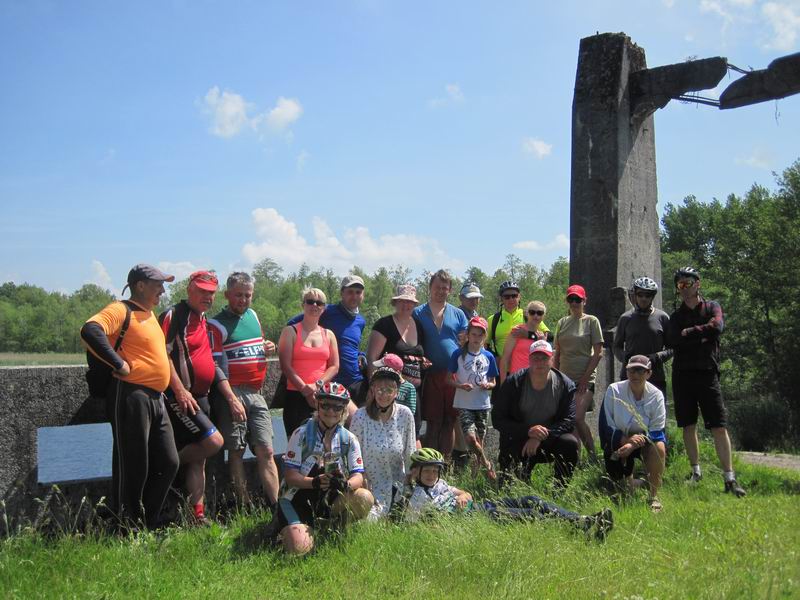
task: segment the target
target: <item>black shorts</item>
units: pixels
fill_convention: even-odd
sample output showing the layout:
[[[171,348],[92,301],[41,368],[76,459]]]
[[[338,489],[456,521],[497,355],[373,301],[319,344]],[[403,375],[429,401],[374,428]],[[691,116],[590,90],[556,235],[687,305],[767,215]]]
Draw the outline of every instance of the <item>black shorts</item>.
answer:
[[[300,489],[296,491],[291,500],[286,498],[279,498],[270,529],[276,537],[286,527],[290,525],[303,524],[313,528],[316,518],[330,518],[330,503],[325,501],[329,493],[328,491]],[[319,468],[315,466],[307,476],[312,477],[319,473]]]
[[[215,433],[217,429],[209,418],[210,410],[210,404],[207,396],[195,398],[200,408],[194,415],[182,412],[173,394],[169,390],[165,395],[169,417],[172,424],[177,448],[180,449],[189,444],[199,442]]]
[[[703,418],[706,429],[726,427],[727,413],[721,392],[719,377],[715,371],[673,371],[672,387],[676,421],[680,428],[697,424],[698,418],[698,406]]]

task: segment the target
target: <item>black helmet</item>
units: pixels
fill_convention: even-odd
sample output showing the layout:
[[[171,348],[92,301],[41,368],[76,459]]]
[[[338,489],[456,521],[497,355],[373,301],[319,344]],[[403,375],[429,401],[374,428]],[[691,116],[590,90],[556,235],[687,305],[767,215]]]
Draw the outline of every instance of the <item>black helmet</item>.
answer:
[[[676,270],[674,276],[674,282],[676,286],[678,281],[680,278],[690,277],[696,280],[700,280],[700,275],[697,270],[690,266],[685,266]]]
[[[498,294],[502,296],[505,291],[512,289],[520,293],[520,288],[516,281],[512,280],[506,280],[500,284]]]

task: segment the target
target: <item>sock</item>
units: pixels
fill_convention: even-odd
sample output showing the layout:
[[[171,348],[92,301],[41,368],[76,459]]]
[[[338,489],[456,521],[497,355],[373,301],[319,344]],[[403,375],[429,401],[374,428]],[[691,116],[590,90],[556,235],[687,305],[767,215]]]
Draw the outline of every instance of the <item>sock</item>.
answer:
[[[735,479],[735,475],[734,471],[727,471],[723,472],[724,481],[727,482],[736,480]]]
[[[203,502],[196,503],[193,507],[194,516],[199,519],[204,517],[204,506]]]
[[[695,465],[691,465],[692,473],[693,473],[699,476],[702,475],[701,469],[699,464],[693,464]]]

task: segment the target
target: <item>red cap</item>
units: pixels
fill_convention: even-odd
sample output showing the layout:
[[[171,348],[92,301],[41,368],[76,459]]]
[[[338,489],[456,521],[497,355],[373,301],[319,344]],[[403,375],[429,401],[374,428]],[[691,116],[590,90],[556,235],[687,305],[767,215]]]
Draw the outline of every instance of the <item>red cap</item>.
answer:
[[[189,276],[189,284],[193,283],[200,289],[213,292],[217,290],[218,286],[218,280],[216,275],[210,271],[196,271]]]
[[[575,284],[568,287],[566,296],[568,297],[572,295],[577,296],[584,300],[586,299],[586,293],[584,288],[580,285]]]
[[[485,318],[478,316],[476,316],[471,318],[468,324],[468,327],[477,327],[482,329],[487,332],[488,328],[488,324]]]

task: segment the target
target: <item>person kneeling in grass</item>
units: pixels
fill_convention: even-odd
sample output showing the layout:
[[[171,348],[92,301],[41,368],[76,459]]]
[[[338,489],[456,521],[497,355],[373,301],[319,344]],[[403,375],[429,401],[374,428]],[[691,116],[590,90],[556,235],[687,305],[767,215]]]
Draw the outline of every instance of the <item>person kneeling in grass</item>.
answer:
[[[366,517],[375,501],[372,494],[364,488],[364,467],[359,441],[352,433],[343,427],[350,398],[348,391],[343,385],[335,382],[318,382],[316,395],[317,411],[293,432],[288,444],[284,460],[284,476],[277,510],[268,528],[268,537],[282,540],[285,551],[289,554],[300,555],[308,553],[314,544],[311,528],[324,529],[326,524],[344,524],[350,520],[359,520]]]
[[[641,458],[646,469],[649,488],[649,507],[656,513],[663,508],[657,496],[665,467],[666,445],[666,411],[663,393],[647,381],[651,375],[651,361],[645,355],[633,355],[626,366],[628,380],[613,383],[607,388],[599,418],[599,428],[607,473],[614,482],[625,480],[627,489],[632,491],[641,480],[633,480],[634,459]]]
[[[407,521],[416,521],[425,516],[439,512],[480,511],[495,519],[528,520],[550,518],[560,519],[571,523],[584,532],[592,532],[598,540],[603,541],[608,533],[613,527],[613,515],[610,509],[605,509],[593,515],[582,515],[562,508],[533,495],[516,498],[504,498],[492,501],[475,502],[471,494],[448,484],[441,477],[445,465],[443,455],[435,449],[423,448],[411,454],[411,466],[410,483],[402,496],[395,496],[394,510],[403,513]]]

